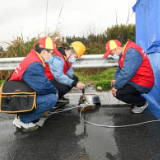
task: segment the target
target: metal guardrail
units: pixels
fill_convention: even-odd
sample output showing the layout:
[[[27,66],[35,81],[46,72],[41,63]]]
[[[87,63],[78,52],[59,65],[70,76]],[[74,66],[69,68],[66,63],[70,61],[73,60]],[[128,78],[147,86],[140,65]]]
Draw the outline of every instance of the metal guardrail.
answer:
[[[106,58],[102,58],[103,56],[103,54],[99,54],[97,55],[84,55],[80,58],[82,59],[77,59],[75,63],[73,63],[73,68],[103,68],[116,67],[118,65],[118,61],[113,59],[111,56],[109,56]]]
[[[73,68],[103,68],[116,67],[118,65],[118,61],[111,58],[113,57],[109,56],[107,58],[103,59],[103,54],[99,54],[97,55],[84,55],[80,58],[82,59],[77,59],[76,62],[73,63]],[[15,70],[15,69],[20,63],[24,58],[25,57],[19,57],[15,58],[0,58],[0,68],[1,72],[3,69],[4,71],[11,70]]]

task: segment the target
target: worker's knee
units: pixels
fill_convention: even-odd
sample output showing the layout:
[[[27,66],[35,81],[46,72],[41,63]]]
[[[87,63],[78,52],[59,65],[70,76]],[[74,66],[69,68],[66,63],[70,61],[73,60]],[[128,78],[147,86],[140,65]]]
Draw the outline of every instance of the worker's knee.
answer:
[[[122,95],[120,91],[118,89],[116,93],[116,98],[120,100],[122,99]]]
[[[53,107],[56,105],[57,101],[57,96],[54,94],[48,94],[46,95],[37,95],[36,100],[36,105],[42,107],[48,108]]]
[[[57,102],[57,96],[54,94],[49,94],[48,100],[48,104],[52,105],[50,106],[55,106],[55,105]]]

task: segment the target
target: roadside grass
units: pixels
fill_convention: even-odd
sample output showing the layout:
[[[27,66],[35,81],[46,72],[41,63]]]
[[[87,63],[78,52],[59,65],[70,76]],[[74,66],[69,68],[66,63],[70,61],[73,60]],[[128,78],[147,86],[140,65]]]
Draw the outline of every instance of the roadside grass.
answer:
[[[96,88],[99,86],[103,88],[103,90],[110,90],[111,88],[110,84],[113,79],[114,73],[116,68],[108,68],[106,69],[103,68],[99,69],[75,69],[74,72],[75,75],[78,76],[80,82],[84,83],[87,86],[85,87],[89,86],[94,85],[95,89]],[[5,80],[1,80],[0,83],[0,87],[4,81],[5,83]]]
[[[74,74],[79,77],[79,81],[83,83],[87,86],[94,85],[95,89],[96,88],[99,86],[103,88],[103,90],[110,90],[111,88],[110,84],[113,79],[114,73],[116,68],[109,68],[107,69],[75,69]]]

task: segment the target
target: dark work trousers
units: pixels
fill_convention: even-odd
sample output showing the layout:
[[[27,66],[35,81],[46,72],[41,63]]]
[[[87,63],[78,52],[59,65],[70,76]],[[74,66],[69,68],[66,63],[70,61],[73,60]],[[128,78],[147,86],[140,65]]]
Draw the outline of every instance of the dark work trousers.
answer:
[[[73,88],[66,85],[62,84],[58,82],[54,79],[51,79],[50,81],[55,88],[56,86],[56,88],[59,92],[59,98],[62,98],[63,96],[64,95]],[[77,83],[78,81],[78,77],[74,75],[73,74],[73,78],[72,79],[76,81]]]
[[[142,106],[146,103],[146,99],[140,95],[142,94],[142,93],[138,91],[135,87],[129,84],[126,84],[122,89],[118,89],[116,93],[116,98],[126,103],[131,104],[135,106],[140,107]]]

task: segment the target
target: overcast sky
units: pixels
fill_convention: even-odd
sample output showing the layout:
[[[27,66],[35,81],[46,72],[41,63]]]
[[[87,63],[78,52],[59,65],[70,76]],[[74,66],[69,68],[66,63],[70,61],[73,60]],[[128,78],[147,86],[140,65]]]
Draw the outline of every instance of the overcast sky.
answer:
[[[28,38],[30,39],[34,37],[37,37],[39,33],[45,32],[46,24],[47,24],[47,28],[47,32],[52,32],[56,30],[56,25],[61,33],[61,34],[70,36],[74,35],[79,36],[85,35],[90,32],[101,33],[109,27],[116,24],[116,12],[117,14],[117,18],[118,24],[125,24],[127,19],[128,13],[132,14],[132,6],[135,6],[136,0],[0,0],[0,41],[9,41],[22,34],[25,40]],[[129,24],[135,24],[135,15],[134,13],[129,21]],[[46,14],[47,2],[48,1],[48,9]],[[46,22],[46,16],[47,14],[47,23]],[[60,15],[61,8],[62,11]]]

